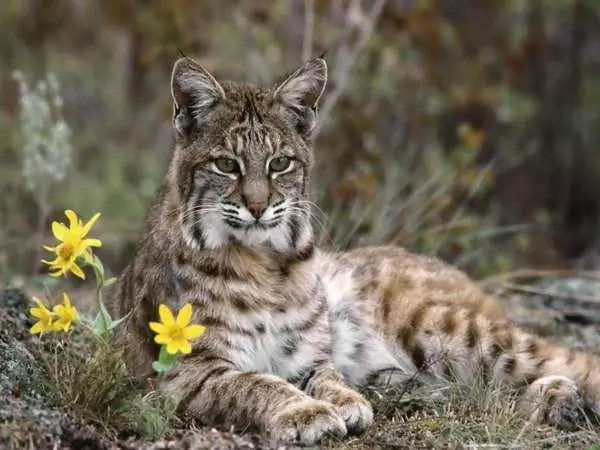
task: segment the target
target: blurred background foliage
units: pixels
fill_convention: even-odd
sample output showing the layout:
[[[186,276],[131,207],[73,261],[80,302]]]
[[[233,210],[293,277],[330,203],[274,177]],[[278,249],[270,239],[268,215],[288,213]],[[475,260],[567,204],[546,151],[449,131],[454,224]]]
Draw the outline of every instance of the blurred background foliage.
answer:
[[[451,261],[478,278],[520,267],[600,267],[600,1],[596,0],[283,0],[2,0],[0,10],[0,283],[15,284],[44,273],[40,244],[50,242],[49,225],[52,220],[64,220],[63,210],[71,207],[87,219],[97,210],[103,214],[95,232],[104,242],[99,257],[116,274],[130,258],[149,204],[164,174],[171,150],[169,75],[179,51],[194,57],[218,78],[272,84],[307,59],[326,50],[331,79],[321,107],[312,198],[320,207],[314,219],[324,247],[343,249],[366,244],[393,243]]]

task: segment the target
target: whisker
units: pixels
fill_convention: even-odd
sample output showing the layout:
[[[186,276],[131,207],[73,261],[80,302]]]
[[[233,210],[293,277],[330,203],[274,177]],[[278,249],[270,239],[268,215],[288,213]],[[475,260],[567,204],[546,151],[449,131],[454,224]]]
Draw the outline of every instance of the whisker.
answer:
[[[206,207],[216,207],[220,205],[220,203],[218,202],[204,202],[206,203],[196,204],[195,204],[186,209],[185,212],[196,209]]]
[[[290,216],[295,216],[303,219],[312,221],[313,218],[320,229],[319,231],[322,232],[325,228],[325,224],[319,217],[315,215],[310,212],[300,208],[295,207],[291,207],[287,209],[289,210]]]
[[[200,216],[200,217],[191,223],[186,225],[190,226],[188,227],[194,227],[201,223],[205,218],[204,216]]]
[[[189,223],[185,224],[189,227],[194,227],[199,224],[205,219],[205,215],[201,214],[204,212],[220,212],[220,210],[218,209],[203,209],[199,211],[201,215],[197,218],[191,223]]]
[[[328,217],[326,213],[315,203],[309,200],[298,199],[289,203],[293,206],[300,205],[308,205],[312,207],[309,211],[311,220],[314,219],[320,227],[320,232],[322,233],[326,230]],[[316,212],[320,213],[320,218],[316,213]]]
[[[208,212],[213,212],[220,211],[218,202],[213,204],[205,204],[191,207],[183,211],[182,216],[185,219],[192,215],[197,213]]]
[[[311,217],[319,221],[319,223],[323,228],[326,221],[327,223],[327,214],[320,208],[312,202],[308,200],[297,200],[290,203],[290,206],[307,205],[315,207],[308,210]]]
[[[320,213],[326,216],[326,214],[321,208],[319,205],[312,201],[303,199],[298,199],[290,202],[291,205],[308,205],[315,209]]]
[[[190,213],[182,217],[182,218],[184,221],[188,219],[196,214],[200,214],[201,215],[207,213],[215,212],[219,212],[219,210],[217,209],[207,209],[203,208],[203,209],[198,210]]]
[[[310,200],[300,199],[294,200],[283,200],[272,205],[273,209],[273,217],[267,221],[263,221],[262,225],[269,228],[274,228],[287,223],[286,217],[295,218],[308,222],[311,226],[315,226],[317,232],[323,233],[326,228],[327,216],[323,210],[314,202]],[[192,222],[186,223],[186,227],[195,228],[200,225],[207,219],[206,214],[215,213],[219,213],[225,223],[235,228],[242,226],[246,222],[238,216],[240,213],[238,205],[232,202],[220,201],[212,201],[197,205],[193,205],[188,207],[181,212],[181,218],[185,221],[193,218]]]

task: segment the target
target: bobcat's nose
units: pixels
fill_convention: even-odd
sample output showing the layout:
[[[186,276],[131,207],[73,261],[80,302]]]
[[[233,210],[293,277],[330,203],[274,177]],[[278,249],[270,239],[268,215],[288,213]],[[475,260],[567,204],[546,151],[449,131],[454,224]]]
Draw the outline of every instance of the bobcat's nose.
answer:
[[[241,193],[243,203],[254,218],[258,220],[263,215],[269,204],[270,197],[269,186],[265,180],[253,178],[244,181],[242,186]]]
[[[247,208],[253,217],[258,220],[262,216],[265,211],[267,207],[267,205],[262,203],[250,203],[252,204],[247,204]]]

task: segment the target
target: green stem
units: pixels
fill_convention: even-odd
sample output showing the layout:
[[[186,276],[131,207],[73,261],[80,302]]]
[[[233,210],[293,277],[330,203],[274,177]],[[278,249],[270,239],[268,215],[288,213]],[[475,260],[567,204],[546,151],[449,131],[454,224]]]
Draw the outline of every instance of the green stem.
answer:
[[[96,300],[98,311],[101,313],[103,309],[102,308],[102,291],[104,283],[104,280],[102,275],[96,264],[92,264],[97,283],[96,294]],[[107,330],[109,325],[106,321],[106,317],[102,314],[100,314],[103,327],[103,330]]]
[[[92,336],[99,342],[102,344],[108,345],[109,343],[108,342],[103,336],[96,333],[93,326],[88,323],[87,321],[81,320],[80,320],[79,324],[81,325],[89,331],[90,331]]]

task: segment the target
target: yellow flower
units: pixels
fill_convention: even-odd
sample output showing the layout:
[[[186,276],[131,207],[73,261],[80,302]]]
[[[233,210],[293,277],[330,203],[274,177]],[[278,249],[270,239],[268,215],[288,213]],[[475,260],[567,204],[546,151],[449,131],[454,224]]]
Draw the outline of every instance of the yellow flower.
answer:
[[[31,327],[30,332],[33,334],[42,333],[50,331],[53,331],[53,327],[52,323],[54,318],[53,313],[37,298],[33,296],[33,300],[37,303],[38,307],[32,307],[29,311],[32,316],[39,320]]]
[[[149,327],[156,333],[155,342],[162,345],[165,344],[168,354],[175,354],[179,352],[188,355],[191,351],[191,345],[190,341],[201,336],[205,332],[205,327],[201,325],[189,325],[192,315],[192,309],[191,304],[187,303],[181,308],[175,320],[173,314],[167,306],[163,304],[159,305],[159,315],[161,322],[150,322]]]
[[[85,225],[72,210],[66,210],[65,213],[70,222],[68,227],[62,223],[52,222],[52,231],[54,235],[61,243],[55,247],[44,246],[44,249],[56,253],[56,258],[52,261],[41,260],[50,266],[51,276],[57,277],[61,275],[66,275],[69,271],[80,278],[85,279],[85,274],[77,262],[77,259],[82,256],[89,261],[91,257],[90,247],[101,247],[101,241],[97,239],[85,239],[91,228],[99,217],[99,213],[95,214]]]
[[[79,318],[79,315],[76,309],[72,305],[71,301],[67,293],[63,293],[63,305],[56,305],[53,310],[57,318],[53,325],[54,330],[68,332],[72,324],[77,323]]]

